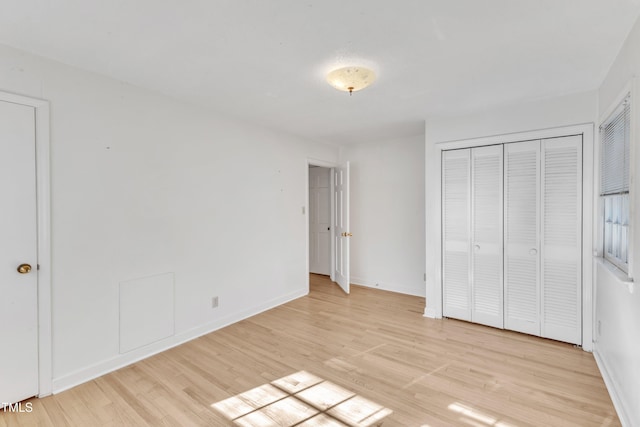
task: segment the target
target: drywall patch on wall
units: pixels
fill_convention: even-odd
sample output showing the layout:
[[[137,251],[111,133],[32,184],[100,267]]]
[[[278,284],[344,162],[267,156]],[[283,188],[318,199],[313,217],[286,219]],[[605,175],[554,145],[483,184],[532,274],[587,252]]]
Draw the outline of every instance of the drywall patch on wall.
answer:
[[[174,300],[174,273],[165,273],[147,277],[120,282],[119,291],[120,335],[120,353],[125,353],[174,335],[175,331]]]

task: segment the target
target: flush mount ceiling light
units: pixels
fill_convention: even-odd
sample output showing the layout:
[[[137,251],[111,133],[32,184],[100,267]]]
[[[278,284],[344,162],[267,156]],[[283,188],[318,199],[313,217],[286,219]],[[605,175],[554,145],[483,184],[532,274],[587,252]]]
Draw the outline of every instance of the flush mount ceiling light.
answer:
[[[348,66],[331,71],[327,76],[327,81],[330,85],[339,90],[351,93],[366,88],[375,81],[376,76],[373,70],[360,66]]]

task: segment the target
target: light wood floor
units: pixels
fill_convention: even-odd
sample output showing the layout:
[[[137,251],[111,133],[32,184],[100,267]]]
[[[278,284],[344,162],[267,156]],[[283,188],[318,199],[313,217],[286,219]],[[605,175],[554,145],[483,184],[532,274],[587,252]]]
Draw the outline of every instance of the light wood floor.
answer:
[[[422,317],[425,299],[355,286],[348,297],[324,276],[312,275],[310,295],[263,313],[62,393],[42,399],[32,399],[33,412],[20,414],[0,413],[0,427],[20,425],[47,426],[120,426],[151,425],[180,426],[197,425],[224,426],[232,424],[211,405],[230,397],[302,370],[322,378],[394,411],[382,421],[384,426],[562,426],[595,426],[620,425],[592,355],[570,345],[453,320],[435,320]]]

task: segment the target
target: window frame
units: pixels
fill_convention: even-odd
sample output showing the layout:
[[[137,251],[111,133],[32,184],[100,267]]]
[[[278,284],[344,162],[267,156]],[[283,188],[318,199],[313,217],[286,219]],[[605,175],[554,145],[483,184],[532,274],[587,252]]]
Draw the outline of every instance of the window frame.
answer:
[[[633,237],[633,220],[632,215],[634,171],[634,143],[635,137],[634,133],[635,114],[634,103],[635,99],[634,92],[634,83],[632,80],[613,101],[600,120],[598,130],[598,159],[596,163],[598,175],[597,185],[598,215],[598,247],[597,252],[604,260],[623,272],[631,281],[632,273]],[[629,105],[629,170],[628,181],[629,191],[609,194],[602,194],[601,190],[602,168],[603,136],[602,129],[613,121],[626,101]],[[609,223],[619,228],[618,238],[623,235],[622,230],[626,229],[626,261],[607,251],[607,244],[606,240],[608,236],[606,229],[608,222],[606,217],[607,199],[618,200],[622,203],[626,202],[626,224],[622,221],[615,221]]]
[[[629,193],[617,194],[601,195],[602,202],[604,211],[603,212],[604,219],[602,224],[603,228],[603,257],[608,261],[623,271],[628,274],[629,262],[629,240],[630,235],[629,230],[629,217],[630,213],[629,206]],[[609,221],[607,213],[607,203],[614,204],[626,204],[626,212],[624,207],[617,206],[611,209],[619,216],[613,221]],[[607,250],[609,248],[618,249],[626,253],[618,255]],[[626,214],[626,221],[618,217]],[[607,238],[614,240],[608,246]],[[610,233],[607,235],[607,227],[611,228]],[[621,240],[626,240],[626,244],[619,242]]]

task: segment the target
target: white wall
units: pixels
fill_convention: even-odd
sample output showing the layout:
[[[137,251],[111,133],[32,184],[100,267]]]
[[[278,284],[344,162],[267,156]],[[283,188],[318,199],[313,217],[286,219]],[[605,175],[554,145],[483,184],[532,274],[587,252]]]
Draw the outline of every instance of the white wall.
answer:
[[[438,143],[508,134],[594,122],[597,114],[597,91],[573,94],[487,109],[461,116],[428,120],[426,126],[428,132],[426,136],[429,143]]]
[[[441,196],[440,154],[436,144],[454,141],[500,135],[505,135],[505,142],[509,142],[508,134],[575,125],[595,122],[597,115],[597,92],[588,92],[500,107],[462,116],[428,120],[425,126],[426,210],[425,214],[427,239],[426,256],[427,281],[426,286],[426,306],[425,315],[431,317],[439,317],[441,313],[441,262],[440,258]]]
[[[596,324],[600,325],[596,330],[596,342],[594,351],[619,414],[626,426],[640,426],[640,291],[636,282],[633,292],[618,280],[615,274],[598,262],[596,268]],[[632,79],[640,73],[640,19],[632,30],[599,90],[599,107],[601,115],[611,106],[615,99]],[[631,189],[632,193],[631,224],[633,252],[630,261],[630,271],[633,276],[638,276],[637,272],[640,268],[640,186],[637,181],[640,174],[640,132],[638,127],[640,123],[640,91],[637,81],[632,106],[634,113],[632,124],[632,164],[634,168]]]
[[[0,46],[0,90],[47,99],[51,104],[52,287],[53,361],[54,391],[65,388],[169,346],[307,293],[306,248],[306,220],[301,208],[306,202],[307,157],[337,162],[338,149],[229,120],[204,109],[6,47]],[[119,282],[169,272],[175,273],[175,336],[131,352],[119,355]],[[219,308],[211,309],[211,296],[219,296]]]
[[[350,244],[350,269],[352,283],[424,297],[424,251],[425,247],[424,218],[424,137],[420,135],[396,140],[345,146],[340,149],[340,161],[350,161],[351,172],[350,191],[350,224],[353,235]]]

